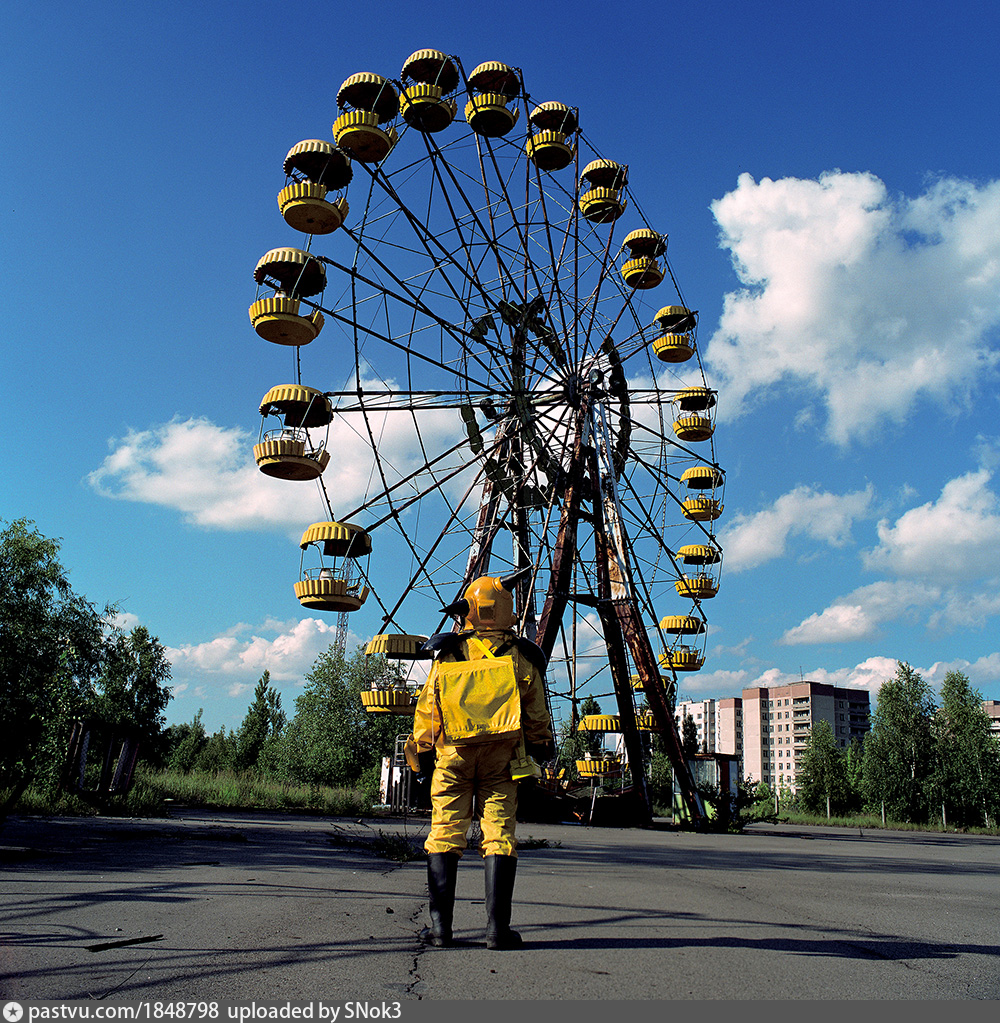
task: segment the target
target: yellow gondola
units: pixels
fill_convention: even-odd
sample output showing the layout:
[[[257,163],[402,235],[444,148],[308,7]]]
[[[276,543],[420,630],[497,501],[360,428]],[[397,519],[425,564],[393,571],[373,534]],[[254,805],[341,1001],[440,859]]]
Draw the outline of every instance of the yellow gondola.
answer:
[[[366,644],[365,655],[380,655],[392,659],[405,660],[430,659],[433,655],[422,650],[423,644],[427,642],[428,637],[420,635],[394,634],[377,634]]]
[[[300,314],[300,300],[281,294],[276,295],[255,301],[248,310],[252,327],[261,338],[272,343],[290,346],[300,347],[310,343],[318,336],[324,325],[324,318],[318,310],[313,310],[307,315]]]
[[[596,715],[585,715],[581,720],[578,726],[578,731],[587,731],[603,733],[619,733],[621,729],[620,716],[614,715],[594,714]]]
[[[674,583],[675,589],[679,596],[694,599],[709,599],[717,595],[719,589],[718,574],[710,570],[710,566],[717,566],[721,561],[721,552],[716,548],[706,544],[683,545],[674,557],[686,565],[700,570],[693,573],[686,573]]]
[[[379,163],[387,157],[398,141],[398,135],[391,123],[399,110],[399,98],[391,82],[380,75],[365,72],[350,76],[341,86],[337,95],[337,106],[343,111],[333,124],[333,132],[337,145],[361,163]]]
[[[328,427],[334,417],[330,400],[318,390],[300,385],[278,385],[268,390],[261,402],[259,411],[263,418],[259,443],[254,446],[254,455],[257,466],[265,475],[288,480],[312,480],[321,475],[330,461],[330,454],[326,447],[326,435],[319,441],[309,435],[309,429]],[[264,428],[267,416],[277,416],[282,423],[281,428],[265,432]]]
[[[686,361],[694,355],[695,343],[689,332],[693,331],[696,325],[697,314],[692,312],[683,306],[667,306],[660,309],[654,319],[663,332],[653,340],[653,352],[660,361],[668,363],[677,363]]]
[[[704,387],[693,387],[680,391],[671,401],[677,406],[679,413],[673,424],[675,435],[681,440],[695,442],[708,440],[714,432],[714,424],[710,416],[702,414],[713,408],[716,403],[715,393]]]
[[[302,579],[293,587],[301,605],[311,610],[340,611],[356,611],[363,605],[369,593],[367,586],[353,580],[354,563],[359,558],[371,554],[371,542],[369,534],[362,528],[354,524],[329,521],[312,524],[303,534],[300,544],[303,554]],[[307,570],[304,565],[305,553],[311,548],[320,552],[320,568]],[[333,560],[329,567],[323,560],[324,556]]]
[[[526,141],[526,154],[539,170],[550,171],[563,169],[571,163],[575,155],[575,148],[567,142],[567,138],[579,128],[576,112],[562,103],[551,101],[538,105],[527,118],[533,130]]]
[[[581,174],[581,193],[578,200],[578,206],[583,217],[590,222],[602,224],[614,222],[624,213],[627,203],[622,194],[627,184],[627,167],[610,160],[598,159],[588,164]]]
[[[403,82],[413,83],[405,86],[399,98],[400,113],[406,123],[418,131],[434,133],[444,130],[452,123],[457,112],[457,101],[449,95],[456,90],[459,80],[458,70],[453,59],[439,51],[426,49],[417,51],[404,62],[401,74]]]
[[[640,290],[650,289],[660,284],[664,277],[664,270],[656,259],[665,253],[667,245],[666,237],[648,228],[634,230],[623,240],[623,247],[629,250],[631,257],[624,264],[621,271],[622,276],[628,286]]]
[[[687,643],[682,641],[684,637],[706,635],[706,623],[700,618],[689,615],[674,615],[664,617],[659,623],[662,631],[678,638],[669,650],[659,656],[659,662],[663,667],[677,671],[698,671],[704,664],[704,656],[702,652],[693,648]]]
[[[516,70],[500,62],[490,61],[478,65],[469,75],[470,97],[465,108],[465,118],[472,130],[486,137],[500,137],[507,134],[513,127],[519,117],[519,108],[508,105],[521,94],[520,78]]]

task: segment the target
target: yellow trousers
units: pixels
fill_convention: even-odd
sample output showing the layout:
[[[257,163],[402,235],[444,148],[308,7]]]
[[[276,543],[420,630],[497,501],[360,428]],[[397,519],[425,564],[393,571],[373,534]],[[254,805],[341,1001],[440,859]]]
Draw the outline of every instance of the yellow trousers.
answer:
[[[482,856],[498,855],[516,856],[516,837],[517,783],[511,779],[510,763],[518,743],[517,739],[439,747],[431,785],[432,813],[431,829],[424,846],[427,853],[462,852],[467,846],[467,835],[474,815],[474,799],[477,798],[483,836],[481,851]]]

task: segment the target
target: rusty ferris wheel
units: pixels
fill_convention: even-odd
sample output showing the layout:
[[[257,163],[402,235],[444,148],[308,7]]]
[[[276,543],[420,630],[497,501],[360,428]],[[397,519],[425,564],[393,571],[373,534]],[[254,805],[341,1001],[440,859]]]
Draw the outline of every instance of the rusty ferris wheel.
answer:
[[[640,819],[651,812],[642,757],[642,732],[659,731],[693,818],[703,813],[672,717],[678,675],[703,666],[707,625],[703,604],[718,593],[722,553],[712,529],[722,510],[723,473],[714,452],[715,395],[704,377],[697,337],[697,314],[686,302],[667,258],[667,235],[648,223],[629,185],[629,166],[599,154],[583,131],[578,111],[559,101],[534,102],[520,70],[491,60],[466,73],[459,57],[422,49],[408,57],[397,80],[369,72],[350,75],[338,91],[332,138],[300,141],[287,152],[278,204],[283,219],[302,238],[264,254],[254,270],[259,291],[249,313],[256,334],[293,351],[295,383],[271,386],[261,403],[262,430],[254,455],[262,472],[287,480],[317,480],[329,519],[309,525],[302,537],[303,569],[294,591],[304,607],[347,615],[376,603],[384,621],[368,650],[402,659],[417,659],[422,638],[408,630],[431,622],[475,577],[527,569],[516,589],[520,628],[549,656],[548,699],[570,701],[574,715],[582,692],[613,694],[618,711],[589,725],[621,734]],[[331,426],[364,445],[364,464],[346,467],[364,480],[363,496],[348,508],[322,475],[344,446],[328,440]],[[371,709],[409,712],[410,691],[372,695]],[[307,356],[309,385],[303,383],[302,351],[325,332]]]

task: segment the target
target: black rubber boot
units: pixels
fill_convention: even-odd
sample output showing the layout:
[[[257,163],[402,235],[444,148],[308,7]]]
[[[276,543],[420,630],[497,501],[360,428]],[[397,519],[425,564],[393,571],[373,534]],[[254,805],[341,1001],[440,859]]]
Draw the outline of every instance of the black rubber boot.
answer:
[[[421,938],[430,944],[440,948],[452,945],[452,927],[458,865],[460,856],[456,853],[430,853],[428,857],[428,885],[431,926],[421,931]]]
[[[510,929],[511,908],[517,863],[516,856],[485,856],[485,902],[487,914],[487,924],[486,943],[489,950],[506,950],[523,948],[523,943],[519,933]]]

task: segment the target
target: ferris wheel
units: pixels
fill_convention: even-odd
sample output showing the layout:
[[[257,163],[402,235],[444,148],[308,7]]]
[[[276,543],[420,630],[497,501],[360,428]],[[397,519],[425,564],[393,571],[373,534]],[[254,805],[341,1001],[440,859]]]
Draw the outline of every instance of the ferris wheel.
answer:
[[[641,732],[660,731],[692,817],[703,811],[672,720],[678,673],[700,670],[705,660],[706,602],[718,593],[722,551],[712,531],[723,507],[724,472],[714,456],[715,394],[703,375],[695,312],[684,298],[667,255],[667,235],[645,219],[622,154],[602,155],[583,131],[578,111],[561,101],[535,102],[520,70],[492,60],[467,72],[457,56],[421,49],[407,58],[397,79],[367,72],[350,75],[338,90],[332,140],[304,139],[288,151],[277,206],[298,241],[267,251],[253,271],[259,289],[249,317],[259,337],[292,350],[294,383],[271,386],[261,402],[262,430],[254,455],[261,471],[281,479],[317,481],[328,518],[310,525],[302,536],[303,568],[294,592],[304,607],[346,615],[376,604],[384,622],[368,650],[400,658],[418,658],[427,626],[450,627],[441,613],[475,577],[523,571],[515,595],[522,633],[549,657],[548,697],[573,708],[583,693],[613,696],[638,804],[649,812]],[[409,710],[413,694],[372,695],[372,710]],[[365,456],[343,465],[343,452],[360,446]],[[327,484],[351,476],[354,486]]]

